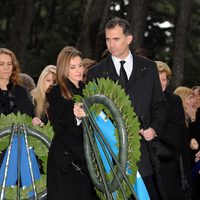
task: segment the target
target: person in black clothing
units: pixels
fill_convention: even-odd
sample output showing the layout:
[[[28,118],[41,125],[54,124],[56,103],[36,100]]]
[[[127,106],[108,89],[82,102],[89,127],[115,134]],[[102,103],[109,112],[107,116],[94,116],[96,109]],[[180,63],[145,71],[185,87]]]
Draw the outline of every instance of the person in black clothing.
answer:
[[[150,141],[161,134],[165,120],[166,112],[166,100],[162,91],[157,69],[155,62],[146,58],[137,55],[128,48],[133,39],[130,26],[130,25],[126,20],[119,18],[114,18],[107,22],[105,29],[105,36],[107,48],[109,52],[107,56],[100,62],[89,70],[87,76],[87,81],[102,77],[106,78],[108,77],[113,80],[118,82],[124,89],[127,95],[129,95],[131,101],[135,111],[142,123],[140,134],[142,135],[141,146],[141,159],[138,164],[140,173],[143,179],[151,198],[155,200],[160,199],[158,189],[158,185],[155,180],[155,173],[152,167],[152,152],[149,147],[151,146]]]
[[[12,113],[17,114],[19,111],[21,114],[25,114],[31,117],[34,117],[34,107],[31,101],[31,99],[27,92],[27,91],[24,87],[20,85],[20,77],[19,79],[20,67],[18,61],[14,53],[10,50],[6,48],[0,48],[0,114],[8,115]],[[0,153],[0,166],[2,162],[5,154],[6,149]],[[34,120],[36,121],[35,122],[31,124],[36,125],[40,125],[41,121],[42,120]]]
[[[22,114],[26,114],[32,117],[34,117],[34,111],[33,106],[27,92],[25,88],[19,85],[20,80],[19,77],[19,73],[20,69],[19,64],[16,57],[14,53],[8,49],[4,48],[0,48],[0,114],[4,114],[7,115],[11,113],[15,113],[15,115],[18,111]]]
[[[167,197],[170,200],[182,200],[192,198],[188,194],[192,190],[184,191],[183,183],[181,178],[183,174],[187,179],[188,183],[191,178],[190,175],[190,163],[188,162],[189,158],[189,147],[187,138],[187,134],[185,128],[185,115],[183,106],[181,98],[177,95],[174,94],[167,89],[168,84],[171,77],[171,70],[167,64],[161,61],[156,61],[162,88],[164,94],[167,100],[167,116],[164,128],[164,133],[160,138],[172,152],[172,157],[160,157],[160,170]],[[182,166],[184,170],[182,172],[180,169],[180,160],[181,158],[184,162]]]
[[[76,49],[67,45],[59,54],[57,60],[57,85],[53,86],[47,94],[47,101],[49,105],[48,110],[48,116],[54,130],[55,135],[52,141],[48,156],[47,179],[48,200],[61,200],[65,199],[76,200],[88,200],[92,199],[92,187],[87,170],[84,153],[83,142],[83,137],[82,126],[77,124],[78,122],[73,112],[74,104],[73,95],[81,95],[83,84],[81,81],[83,77],[84,67],[83,69],[81,53]]]
[[[200,151],[199,147],[200,143],[200,136],[199,138],[200,132],[200,123],[199,116],[200,114],[195,104],[194,95],[192,89],[187,87],[181,86],[180,86],[173,92],[181,97],[185,113],[186,119],[185,121],[189,138],[190,151],[191,157],[191,162],[192,168],[200,159]],[[192,175],[192,180],[193,192],[192,197],[194,200],[199,199],[199,195],[200,195],[199,191],[200,181],[198,171],[195,179]]]

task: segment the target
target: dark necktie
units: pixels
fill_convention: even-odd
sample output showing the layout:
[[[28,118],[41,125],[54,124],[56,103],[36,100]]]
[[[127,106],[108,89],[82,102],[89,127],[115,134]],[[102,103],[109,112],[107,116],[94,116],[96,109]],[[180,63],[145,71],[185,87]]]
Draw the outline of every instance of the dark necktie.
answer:
[[[126,87],[128,80],[126,72],[124,68],[125,61],[121,60],[123,61],[120,61],[121,66],[120,69],[120,77],[119,81],[123,88],[127,88]]]

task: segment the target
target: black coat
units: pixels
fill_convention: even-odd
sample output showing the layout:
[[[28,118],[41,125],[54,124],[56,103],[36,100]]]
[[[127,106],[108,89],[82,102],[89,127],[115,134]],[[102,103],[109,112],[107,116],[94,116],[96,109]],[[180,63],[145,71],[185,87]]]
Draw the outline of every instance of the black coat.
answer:
[[[22,114],[26,114],[32,117],[34,116],[34,108],[30,97],[27,92],[25,88],[19,85],[18,84],[14,85],[10,83],[7,87],[9,89],[6,91],[4,91],[0,89],[0,113],[7,115],[11,113],[15,113],[19,112]]]
[[[200,108],[198,108],[196,115],[196,120],[194,122],[190,122],[189,124],[188,131],[190,139],[195,138],[197,141],[200,147]],[[198,175],[195,179],[194,177],[192,182],[193,184],[193,199],[195,200],[199,199],[200,193],[199,189],[200,187],[200,175]],[[193,167],[195,164],[195,155],[200,148],[199,146],[198,150],[194,150],[190,149],[191,157],[191,163]]]
[[[189,131],[188,129],[189,133],[190,139],[195,138],[200,146],[200,108],[198,108],[196,114],[196,120],[194,122],[190,122],[189,125]]]
[[[83,140],[83,136],[82,127],[76,125],[75,117],[73,113],[74,101],[72,100],[67,100],[61,95],[61,91],[59,85],[55,85],[47,95],[47,100],[49,104],[48,113],[49,119],[53,127],[55,135],[52,142],[49,152],[48,158],[47,181],[48,196],[48,200],[60,200],[64,199],[77,200],[91,200],[91,185],[89,177],[87,173],[85,161],[84,157]],[[81,94],[81,89],[76,88],[70,81],[66,81],[66,84],[73,94]],[[76,171],[76,169],[72,163],[76,165],[81,168],[81,171]]]
[[[161,86],[157,69],[155,62],[140,56],[133,54],[133,70],[127,85],[126,92],[129,95],[135,111],[137,115],[142,121],[144,128],[152,127],[156,132],[158,136],[162,133],[162,129],[165,121],[166,111],[166,100],[161,89]],[[96,78],[101,77],[109,78],[115,81],[119,80],[119,77],[116,71],[114,64],[110,55],[103,60],[88,71],[87,77],[88,81]],[[142,176],[147,176],[152,175],[152,168],[151,164],[148,150],[147,145],[143,138],[141,141],[141,159],[139,163],[139,170]]]
[[[180,158],[181,154],[183,162],[184,173],[187,178],[188,184],[190,181],[190,172],[189,153],[189,149],[187,133],[185,127],[185,115],[181,99],[180,97],[166,90],[164,93],[167,100],[167,113],[166,122],[164,127],[164,131],[162,136],[162,140],[169,144],[170,150],[174,149],[174,157],[170,159],[160,161],[160,171],[163,182],[168,199],[173,200],[180,200],[185,199],[184,192],[181,187],[181,183]]]

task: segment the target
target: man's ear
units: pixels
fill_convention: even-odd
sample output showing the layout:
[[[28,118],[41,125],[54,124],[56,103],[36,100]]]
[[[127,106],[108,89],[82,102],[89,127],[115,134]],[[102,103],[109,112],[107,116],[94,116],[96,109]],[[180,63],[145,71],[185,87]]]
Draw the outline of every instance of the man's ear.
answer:
[[[132,35],[128,35],[127,37],[127,41],[128,45],[132,42],[133,38],[133,36]]]

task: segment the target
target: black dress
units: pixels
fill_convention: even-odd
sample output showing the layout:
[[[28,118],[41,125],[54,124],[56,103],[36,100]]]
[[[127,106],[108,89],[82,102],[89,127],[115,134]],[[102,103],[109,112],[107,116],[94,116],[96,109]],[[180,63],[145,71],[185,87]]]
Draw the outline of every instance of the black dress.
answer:
[[[61,200],[65,199],[74,200],[88,200],[92,199],[92,189],[90,179],[88,175],[85,161],[84,157],[83,140],[83,136],[82,127],[76,125],[75,117],[73,113],[74,101],[72,100],[67,100],[61,96],[61,91],[59,85],[55,85],[50,91],[47,95],[47,100],[49,104],[48,113],[49,118],[54,130],[55,134],[49,152],[48,159],[47,178],[48,200]],[[73,94],[81,94],[81,89],[77,88],[73,83],[66,79],[66,83],[68,87]]]

